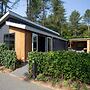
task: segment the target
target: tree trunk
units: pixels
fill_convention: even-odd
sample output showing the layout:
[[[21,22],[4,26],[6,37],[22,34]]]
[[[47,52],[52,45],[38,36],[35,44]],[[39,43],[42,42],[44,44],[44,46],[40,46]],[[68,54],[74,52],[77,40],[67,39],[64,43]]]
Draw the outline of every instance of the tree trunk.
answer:
[[[89,23],[88,25],[88,33],[89,31]]]
[[[5,6],[5,10],[4,12],[5,14],[7,10],[7,6]]]
[[[3,3],[4,2],[0,1],[1,9],[0,7],[1,11],[0,13],[3,15],[3,10],[4,12],[3,7]]]
[[[28,15],[28,9],[29,5],[28,4],[29,4],[29,0],[27,0],[27,13]]]
[[[45,15],[46,17],[45,12],[45,1],[43,0],[43,6],[42,7],[43,11],[42,22],[43,20],[42,24],[44,27],[45,19]]]

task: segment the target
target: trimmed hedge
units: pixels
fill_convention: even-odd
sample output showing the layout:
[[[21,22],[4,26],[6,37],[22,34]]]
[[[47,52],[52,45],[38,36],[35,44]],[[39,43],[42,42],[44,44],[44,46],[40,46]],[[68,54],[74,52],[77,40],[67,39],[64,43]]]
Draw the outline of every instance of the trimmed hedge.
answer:
[[[54,80],[58,82],[59,81],[62,79],[69,80],[69,79],[73,80],[77,80],[81,81],[85,83],[90,83],[90,54],[86,53],[80,53],[69,51],[58,51],[52,52],[53,51],[49,52],[31,52],[28,54],[29,64],[30,75],[32,76],[32,66],[34,62],[37,64],[37,80],[39,77],[40,81],[41,79],[44,80],[44,79],[48,81],[50,80]]]
[[[7,46],[4,44],[0,44],[0,65],[2,65],[6,67],[6,68],[15,69],[16,58],[16,54],[15,51],[11,50],[8,50]]]

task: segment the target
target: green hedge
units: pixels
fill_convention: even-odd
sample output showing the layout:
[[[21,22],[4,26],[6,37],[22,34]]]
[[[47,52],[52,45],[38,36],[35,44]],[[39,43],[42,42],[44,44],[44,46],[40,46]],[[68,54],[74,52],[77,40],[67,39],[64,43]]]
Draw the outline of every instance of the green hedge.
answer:
[[[11,50],[8,50],[7,46],[4,44],[0,44],[0,65],[2,65],[6,67],[6,68],[15,69],[16,58],[16,54],[15,51]]]
[[[80,53],[69,51],[57,51],[53,52],[31,52],[28,54],[29,64],[30,75],[32,75],[32,66],[35,61],[37,65],[37,78],[41,79],[42,77],[42,81],[44,79],[49,80],[53,80],[60,81],[62,79],[68,80],[69,79],[73,80],[77,80],[81,81],[85,83],[90,83],[90,54],[84,53]]]

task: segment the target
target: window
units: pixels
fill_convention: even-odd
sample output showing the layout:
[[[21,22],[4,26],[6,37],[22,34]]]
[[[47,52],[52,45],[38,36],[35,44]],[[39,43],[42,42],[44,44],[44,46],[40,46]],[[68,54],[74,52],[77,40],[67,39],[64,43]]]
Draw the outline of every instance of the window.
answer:
[[[47,51],[51,51],[52,49],[52,38],[48,37],[47,38]]]
[[[8,47],[9,50],[15,50],[15,34],[14,33],[12,34],[5,34],[4,37],[4,42]]]
[[[33,33],[32,36],[32,51],[38,51],[38,35]]]

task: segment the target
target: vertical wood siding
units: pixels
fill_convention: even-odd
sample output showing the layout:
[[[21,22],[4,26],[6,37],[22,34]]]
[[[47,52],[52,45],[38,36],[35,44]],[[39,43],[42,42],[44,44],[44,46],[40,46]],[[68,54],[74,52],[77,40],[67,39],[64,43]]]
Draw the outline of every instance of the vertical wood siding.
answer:
[[[10,27],[9,29],[9,33],[15,33],[15,49],[17,57],[17,59],[25,61],[27,59],[28,53],[28,52],[32,51],[32,33],[29,31],[28,31],[21,29],[13,27]]]
[[[25,34],[25,54],[27,56],[25,56],[27,60],[28,52],[32,51],[32,33],[30,31],[26,31]]]
[[[15,49],[18,61],[19,60],[23,60],[24,62],[27,58],[28,52],[30,52],[32,49],[32,33],[29,31],[28,31],[21,29],[13,27],[9,27],[9,33],[15,33]]]
[[[87,53],[90,53],[90,40],[87,40]]]
[[[20,29],[12,27],[9,28],[9,33],[15,33],[15,49],[18,61],[19,60],[25,60],[25,30]]]

